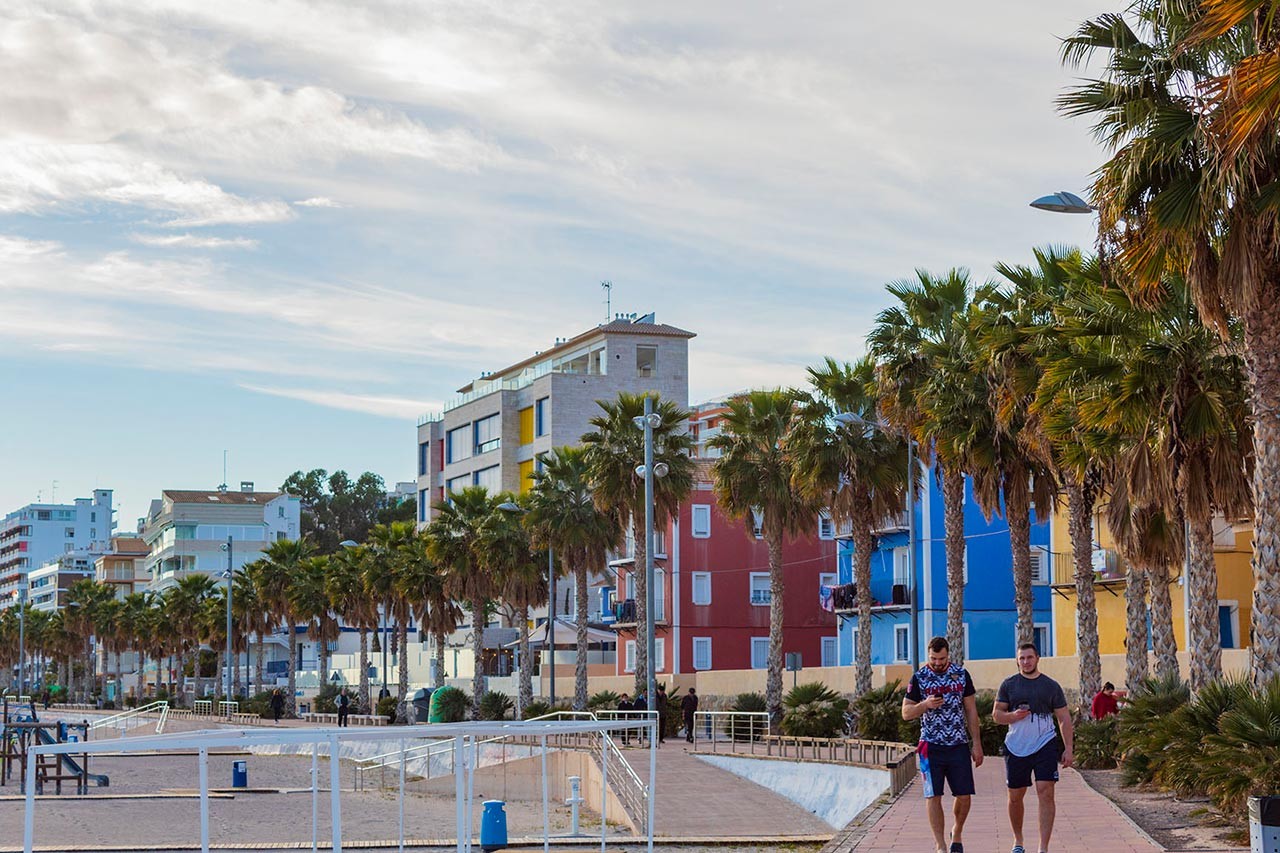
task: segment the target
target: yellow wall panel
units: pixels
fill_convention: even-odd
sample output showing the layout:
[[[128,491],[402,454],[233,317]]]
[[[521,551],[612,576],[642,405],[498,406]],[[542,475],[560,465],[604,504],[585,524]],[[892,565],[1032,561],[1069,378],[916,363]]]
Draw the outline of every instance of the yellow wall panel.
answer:
[[[520,439],[520,444],[524,445],[532,443],[534,439],[534,427],[535,423],[533,407],[528,407],[519,411]]]
[[[520,479],[520,492],[523,493],[529,490],[533,484],[534,460],[529,460],[520,463],[519,469]]]

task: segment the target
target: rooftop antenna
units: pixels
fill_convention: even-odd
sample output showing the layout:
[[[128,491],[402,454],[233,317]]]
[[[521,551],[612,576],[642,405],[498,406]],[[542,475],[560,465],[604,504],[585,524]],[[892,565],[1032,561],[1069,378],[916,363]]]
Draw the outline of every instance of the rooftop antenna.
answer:
[[[605,291],[606,305],[606,323],[612,319],[611,308],[611,299],[612,281],[606,280],[601,282],[601,288]]]
[[[58,485],[58,481],[56,479],[51,482],[51,503],[56,503],[56,493]]]
[[[223,457],[223,474],[221,487],[222,491],[226,489],[227,479],[227,467],[228,451],[224,448]]]

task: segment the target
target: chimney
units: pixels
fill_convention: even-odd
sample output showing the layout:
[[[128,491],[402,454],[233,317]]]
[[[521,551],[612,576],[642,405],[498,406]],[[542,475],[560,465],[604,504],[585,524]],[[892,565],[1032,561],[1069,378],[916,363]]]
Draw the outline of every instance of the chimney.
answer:
[[[254,493],[254,483],[251,481],[241,481],[240,486],[240,491],[243,493]]]

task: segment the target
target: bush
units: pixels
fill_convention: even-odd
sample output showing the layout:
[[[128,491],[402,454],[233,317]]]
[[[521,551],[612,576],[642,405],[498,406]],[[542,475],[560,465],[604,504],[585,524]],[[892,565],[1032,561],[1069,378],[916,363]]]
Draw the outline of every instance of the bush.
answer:
[[[1114,715],[1100,721],[1086,720],[1076,724],[1074,732],[1074,750],[1076,766],[1082,769],[1111,769],[1116,766],[1119,754],[1118,721]]]
[[[1143,680],[1133,691],[1128,702],[1118,714],[1118,736],[1121,760],[1122,780],[1126,785],[1143,784],[1152,782],[1159,767],[1161,757],[1174,735],[1169,718],[1189,701],[1190,695],[1188,686],[1176,678],[1150,678]]]
[[[513,710],[514,704],[510,697],[500,691],[486,691],[477,706],[477,719],[486,721],[499,720],[505,720],[508,713]]]
[[[535,700],[527,705],[523,710],[523,714],[522,719],[527,720],[545,716],[554,710],[548,702],[540,700]]]
[[[976,709],[979,717],[981,741],[984,755],[989,756],[997,756],[1002,753],[1004,739],[1007,732],[1007,726],[996,723],[992,717],[996,696],[995,692],[988,690],[976,692],[975,699]],[[918,725],[916,740],[909,742],[918,742]]]
[[[1216,806],[1225,814],[1242,820],[1247,798],[1254,795],[1273,795],[1280,786],[1280,680],[1274,680],[1265,687],[1246,691],[1219,720],[1219,731],[1205,737],[1198,770],[1206,791]]]
[[[461,722],[466,720],[471,709],[471,699],[460,688],[445,686],[435,690],[432,695],[432,706],[438,711],[441,719],[438,721],[448,723]]]
[[[1219,733],[1223,718],[1253,694],[1250,684],[1243,679],[1235,678],[1213,682],[1203,687],[1190,702],[1180,707],[1158,724],[1163,728],[1167,743],[1163,752],[1152,764],[1153,782],[1182,796],[1203,795],[1207,793],[1202,764],[1208,737]]]
[[[797,686],[787,693],[782,701],[784,709],[781,726],[784,735],[833,738],[839,736],[843,729],[845,712],[849,706],[849,701],[820,682],[812,682]]]
[[[386,696],[381,698],[377,701],[376,714],[387,717],[390,723],[396,723],[396,712],[398,704],[397,698],[393,696]]]
[[[733,703],[731,710],[741,712],[767,712],[767,703],[765,698],[762,694],[751,692],[738,694]],[[734,729],[732,735],[735,741],[748,741],[757,740],[767,733],[767,726],[759,730],[753,725]]]
[[[315,713],[325,713],[330,714],[337,713],[336,698],[340,691],[340,687],[327,683],[321,686],[314,702],[313,709]]]
[[[869,740],[899,742],[916,742],[903,740],[901,726],[903,722],[901,715],[901,705],[905,692],[900,680],[894,680],[881,687],[866,692],[854,702],[854,709],[857,719],[857,730],[860,738]]]
[[[240,712],[255,714],[262,718],[270,718],[272,714],[270,706],[270,702],[273,691],[264,691],[240,701]]]
[[[616,709],[622,695],[610,690],[604,690],[591,695],[588,701],[587,709],[591,711],[602,710],[612,710]]]

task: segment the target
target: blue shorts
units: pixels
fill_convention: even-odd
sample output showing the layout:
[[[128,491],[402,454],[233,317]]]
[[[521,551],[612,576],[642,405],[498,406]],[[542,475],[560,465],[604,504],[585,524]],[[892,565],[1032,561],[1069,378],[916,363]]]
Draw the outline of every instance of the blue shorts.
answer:
[[[1058,766],[1060,755],[1056,742],[1051,741],[1036,752],[1027,756],[1020,756],[1006,752],[1005,758],[1007,787],[1011,789],[1027,788],[1031,786],[1033,772],[1036,782],[1059,782]]]
[[[944,784],[954,797],[974,795],[975,789],[970,744],[946,745],[931,744],[921,740],[917,753],[919,768],[922,775],[922,789],[926,799],[943,795]]]

